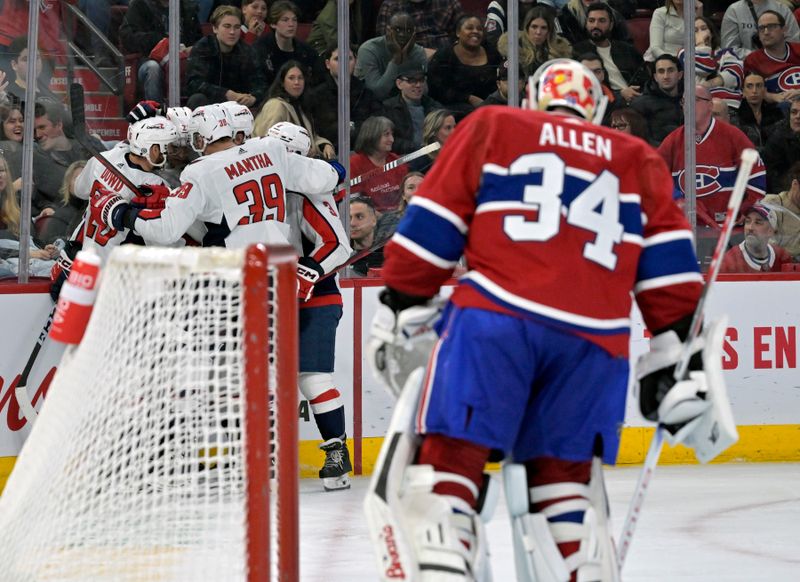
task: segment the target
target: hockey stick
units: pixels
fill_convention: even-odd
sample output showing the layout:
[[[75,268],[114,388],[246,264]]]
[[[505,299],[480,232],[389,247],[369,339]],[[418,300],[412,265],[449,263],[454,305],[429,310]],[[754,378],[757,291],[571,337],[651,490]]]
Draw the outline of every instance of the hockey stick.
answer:
[[[37,341],[29,357],[15,390],[15,396],[20,409],[26,419],[31,425],[35,422],[38,415],[27,392],[27,386],[28,378],[40,351],[48,335],[48,332],[53,320],[56,309],[54,304],[40,333]]]
[[[346,261],[319,278],[322,280],[332,276],[348,267],[374,252],[380,249],[387,244],[391,237],[390,237],[385,240],[378,243],[368,249],[364,249],[354,254]]]
[[[752,149],[745,149],[741,154],[741,163],[728,204],[726,214],[707,274],[707,279],[697,303],[687,337],[683,344],[681,355],[674,372],[675,381],[680,381],[686,378],[694,340],[699,336],[704,319],[704,307],[708,294],[718,275],[721,266],[722,258],[728,245],[735,221],[746,190],[751,171],[758,158],[757,152]],[[665,437],[665,428],[659,424],[652,440],[630,504],[621,535],[618,551],[618,562],[621,571],[624,564],[641,511],[645,497],[657,465]]]
[[[73,124],[76,141],[117,178],[137,196],[143,196],[138,186],[134,184],[122,173],[106,158],[99,153],[88,138],[86,127],[84,104],[84,90],[82,85],[78,83],[72,83],[69,90],[71,112],[73,120]]]
[[[442,147],[439,142],[434,142],[415,151],[400,157],[388,163],[381,167],[371,170],[353,178],[349,181],[349,186],[352,187],[357,185],[376,176],[394,169],[401,165],[438,150]],[[345,189],[340,189],[334,196],[338,203],[345,195]]]

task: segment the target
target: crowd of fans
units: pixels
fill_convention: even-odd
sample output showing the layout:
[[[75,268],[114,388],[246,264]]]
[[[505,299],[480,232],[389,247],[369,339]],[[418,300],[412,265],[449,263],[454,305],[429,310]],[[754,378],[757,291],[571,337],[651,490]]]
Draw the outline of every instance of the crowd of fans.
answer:
[[[763,160],[751,175],[738,245],[752,271],[781,270],[781,262],[800,260],[800,10],[787,0],[737,0],[718,13],[696,1],[693,72],[684,61],[683,1],[583,0],[509,0],[519,2],[519,83],[553,57],[578,59],[598,77],[610,102],[602,124],[644,139],[659,150],[673,172],[675,197],[681,204],[685,187],[683,167],[683,76],[693,73],[696,87],[697,199],[698,239],[717,233],[722,219],[717,198],[731,187],[741,149],[756,146]],[[350,80],[351,177],[374,172],[352,189],[351,222],[354,249],[369,249],[392,234],[413,192],[435,160],[436,150],[387,172],[374,173],[383,165],[432,143],[443,144],[461,119],[480,106],[503,105],[508,101],[508,65],[507,0],[488,1],[479,14],[466,13],[459,0],[350,0],[350,46],[347,63]],[[306,127],[312,139],[311,155],[330,159],[343,157],[336,149],[338,76],[341,59],[337,46],[337,4],[334,0],[297,2],[286,0],[187,0],[180,3],[181,94],[188,108],[230,100],[249,107],[255,118],[254,135],[261,136],[276,122],[287,121]],[[38,62],[33,199],[32,260],[45,261],[58,253],[53,241],[69,237],[83,211],[81,200],[71,195],[74,181],[89,153],[71,139],[70,121],[60,95],[50,90],[51,63],[45,58]],[[0,25],[0,244],[0,274],[14,273],[19,234],[23,116],[28,54],[27,39],[7,23]],[[137,55],[138,98],[164,103],[168,62],[168,0],[130,0],[118,34],[122,52]],[[651,11],[647,51],[636,49],[629,20],[641,8]],[[114,2],[83,0],[79,4],[102,32],[109,32],[109,12]],[[97,66],[109,61],[100,43],[91,42]],[[381,266],[379,251],[360,265],[362,271]],[[300,22],[311,23],[310,34],[298,37]],[[5,11],[23,0],[5,0]]]

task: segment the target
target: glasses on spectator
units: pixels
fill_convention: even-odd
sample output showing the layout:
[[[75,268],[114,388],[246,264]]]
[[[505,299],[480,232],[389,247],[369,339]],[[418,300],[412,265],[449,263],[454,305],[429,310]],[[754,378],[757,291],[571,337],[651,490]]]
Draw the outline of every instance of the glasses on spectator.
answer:
[[[613,129],[622,130],[626,129],[630,127],[630,124],[624,121],[620,121],[618,122],[613,122],[612,121],[611,126]]]
[[[781,27],[782,26],[778,23],[768,23],[766,24],[757,26],[757,29],[759,33],[774,30]]]
[[[426,76],[410,78],[409,77],[401,76],[400,79],[405,82],[412,84],[421,84],[425,83],[426,79]]]
[[[391,30],[398,34],[403,33],[412,34],[416,31],[414,27],[409,27],[391,26]]]

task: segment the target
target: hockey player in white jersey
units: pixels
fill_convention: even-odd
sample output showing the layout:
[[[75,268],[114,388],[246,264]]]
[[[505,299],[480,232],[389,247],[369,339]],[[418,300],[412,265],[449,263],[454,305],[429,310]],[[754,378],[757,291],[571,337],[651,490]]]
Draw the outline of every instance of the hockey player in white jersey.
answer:
[[[187,167],[181,175],[181,185],[171,191],[162,208],[137,208],[112,192],[101,192],[93,196],[90,207],[94,219],[111,228],[129,228],[153,244],[169,244],[179,239],[196,220],[204,222],[208,230],[203,240],[203,246],[226,246],[230,248],[242,248],[251,243],[287,243],[289,227],[286,223],[286,189],[301,192],[313,197],[328,193],[344,178],[344,170],[340,165],[289,154],[279,141],[268,137],[237,146],[233,141],[233,128],[230,116],[219,104],[196,108],[193,114],[194,132],[191,146],[202,156]]]
[[[131,125],[128,132],[129,139],[127,144],[122,144],[101,154],[122,174],[136,186],[167,186],[165,180],[154,172],[166,164],[168,147],[179,138],[174,125],[164,117],[156,116],[141,120]],[[100,192],[109,192],[126,201],[131,201],[135,195],[121,179],[95,158],[91,158],[77,179],[75,186],[76,197],[87,199]],[[82,232],[74,234],[74,238],[83,245],[84,249],[93,248],[104,262],[114,247],[125,242],[130,233],[127,229],[119,229],[107,228],[91,220],[91,212],[87,209],[82,226]]]
[[[342,315],[342,299],[335,275],[320,279],[347,261],[352,251],[331,193],[320,199],[312,199],[300,193],[287,192],[287,221],[290,227],[290,242],[300,256],[298,270],[300,309],[299,314],[300,355],[299,370],[299,387],[304,397],[308,400],[323,442],[320,447],[326,454],[325,462],[319,473],[326,491],[350,488],[349,474],[352,469],[346,441],[344,404],[340,392],[333,382],[336,330]],[[266,135],[280,139],[289,152],[301,156],[307,156],[312,141],[305,128],[286,122],[280,122],[269,129]]]
[[[169,107],[166,112],[165,117],[172,122],[176,129],[178,138],[174,143],[168,146],[167,165],[160,173],[169,183],[170,187],[178,184],[180,175],[187,165],[198,156],[190,146],[192,131],[192,110],[187,107]]]
[[[252,137],[254,122],[254,118],[249,108],[235,101],[228,101],[221,104],[223,108],[227,111],[232,120],[234,131],[234,141],[238,146]]]

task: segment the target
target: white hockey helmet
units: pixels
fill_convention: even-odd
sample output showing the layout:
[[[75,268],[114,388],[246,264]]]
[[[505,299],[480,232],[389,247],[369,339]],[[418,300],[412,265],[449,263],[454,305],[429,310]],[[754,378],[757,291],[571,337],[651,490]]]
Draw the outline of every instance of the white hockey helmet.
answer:
[[[169,107],[166,112],[166,118],[172,122],[175,126],[179,137],[177,145],[187,147],[190,145],[192,130],[192,110],[187,107]]]
[[[572,110],[586,120],[597,124],[601,123],[606,109],[607,101],[599,81],[593,73],[581,63],[570,59],[561,58],[551,60],[541,65],[528,80],[526,106],[532,110],[547,111],[557,107],[563,107]]]
[[[129,149],[134,155],[145,157],[154,167],[162,167],[166,162],[167,146],[174,143],[178,140],[178,133],[173,123],[163,116],[155,116],[132,124],[129,129]],[[149,156],[152,145],[158,145],[163,157],[158,164]]]
[[[208,145],[221,139],[229,138],[233,138],[234,134],[232,121],[226,110],[219,103],[197,107],[192,114],[192,132],[191,147],[198,153],[202,155]]]
[[[228,101],[221,104],[226,110],[233,121],[234,137],[238,136],[239,132],[243,133],[243,141],[252,137],[254,122],[254,118],[250,110],[247,106],[240,104],[235,101]]]
[[[270,127],[267,132],[267,136],[279,139],[284,145],[289,153],[296,153],[306,157],[311,147],[311,139],[309,133],[304,127],[288,122],[280,122]]]

